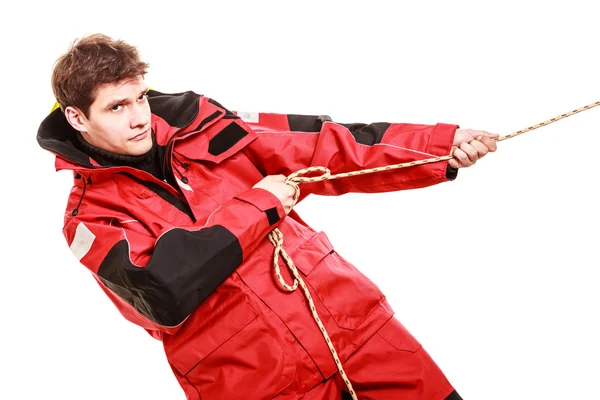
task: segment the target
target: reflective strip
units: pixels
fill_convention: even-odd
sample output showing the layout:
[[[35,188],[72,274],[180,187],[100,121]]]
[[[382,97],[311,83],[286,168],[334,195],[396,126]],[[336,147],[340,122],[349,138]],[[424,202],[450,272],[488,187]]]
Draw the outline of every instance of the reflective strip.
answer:
[[[85,223],[80,222],[76,229],[75,236],[70,246],[71,250],[78,260],[81,260],[89,251],[96,237],[84,224]]]
[[[193,190],[190,186],[186,184],[176,177],[175,178],[180,187],[188,191],[189,191],[193,192]]]
[[[259,121],[259,113],[257,112],[238,112],[238,116],[243,120],[241,121],[252,123],[258,123]]]

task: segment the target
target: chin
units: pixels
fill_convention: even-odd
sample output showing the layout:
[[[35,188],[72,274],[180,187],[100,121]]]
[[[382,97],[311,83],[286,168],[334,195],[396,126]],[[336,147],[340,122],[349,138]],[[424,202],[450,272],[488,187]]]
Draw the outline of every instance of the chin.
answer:
[[[144,141],[130,143],[129,150],[129,154],[133,156],[137,156],[142,155],[146,153],[151,149],[153,144],[152,139],[150,135],[148,135],[148,137],[143,140]]]

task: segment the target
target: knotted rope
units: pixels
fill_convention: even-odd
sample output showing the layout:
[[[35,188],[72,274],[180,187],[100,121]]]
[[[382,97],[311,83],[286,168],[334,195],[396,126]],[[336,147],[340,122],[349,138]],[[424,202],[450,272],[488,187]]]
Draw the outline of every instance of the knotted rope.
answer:
[[[304,281],[300,276],[294,263],[283,247],[283,235],[278,228],[269,233],[268,238],[275,248],[273,259],[275,272],[279,282],[285,290],[292,292],[300,285],[308,302],[313,317],[319,327],[337,366],[339,372],[353,399],[358,400],[355,392],[343,368],[340,360],[328,334],[320,319],[309,291]],[[291,209],[296,205],[300,195],[299,184],[337,179],[415,166],[453,159],[453,150],[449,155],[431,158],[367,169],[348,172],[332,175],[328,168],[318,166],[302,169],[291,174],[287,177],[285,183],[293,187],[295,192]],[[600,105],[599,101],[526,128],[494,139],[497,142],[503,141],[544,126],[570,116]],[[287,284],[281,274],[279,264],[279,256],[282,257],[295,279],[292,285]],[[302,175],[313,172],[322,172],[322,175],[313,177],[303,177]]]

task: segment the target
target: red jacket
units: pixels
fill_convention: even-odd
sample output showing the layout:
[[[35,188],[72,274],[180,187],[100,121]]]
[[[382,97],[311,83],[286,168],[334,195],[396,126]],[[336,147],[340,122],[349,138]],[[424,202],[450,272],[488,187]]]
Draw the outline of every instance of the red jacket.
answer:
[[[335,252],[326,235],[310,228],[293,212],[286,216],[278,199],[268,191],[251,188],[266,175],[288,174],[308,166],[324,166],[337,173],[445,155],[450,152],[456,125],[438,124],[434,126],[396,123],[340,124],[325,116],[271,114],[239,114],[228,110],[215,101],[192,92],[169,94],[149,91],[153,129],[167,176],[172,176],[173,186],[142,170],[124,166],[102,167],[81,150],[74,138],[74,131],[57,108],[42,122],[37,136],[39,144],[56,155],[56,170],[73,169],[74,184],[68,200],[63,231],[66,241],[79,261],[89,269],[123,316],[163,342],[168,361],[188,398],[235,398],[235,393],[251,388],[258,398],[270,398],[287,386],[296,374],[308,389],[336,372],[336,366],[300,290],[290,293],[280,289],[272,269],[273,247],[265,236],[277,226],[284,234],[284,245],[308,284],[322,320],[343,362],[394,314],[377,286]],[[383,192],[424,187],[454,178],[446,161],[368,175],[301,185],[301,200],[309,194],[338,195],[350,192]],[[288,282],[294,281],[284,266],[281,272]]]

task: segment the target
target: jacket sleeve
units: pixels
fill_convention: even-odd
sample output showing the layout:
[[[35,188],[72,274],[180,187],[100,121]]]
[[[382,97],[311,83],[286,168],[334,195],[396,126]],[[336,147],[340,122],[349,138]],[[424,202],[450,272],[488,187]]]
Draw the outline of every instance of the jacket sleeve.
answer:
[[[89,218],[84,212],[66,223],[63,233],[72,251],[80,262],[88,268],[103,285],[105,291],[109,290],[132,307],[127,317],[147,329],[162,329],[179,325],[227,278],[258,245],[270,231],[277,227],[286,215],[278,198],[266,190],[256,188],[243,192],[218,208],[203,227],[192,229],[172,228],[160,234],[159,238],[151,236],[141,223],[113,223],[95,213]],[[133,309],[143,317],[132,315]]]
[[[446,155],[450,153],[457,125],[441,123],[430,125],[402,123],[336,123],[326,116],[262,113],[236,113],[248,126],[258,133],[258,138],[244,150],[253,163],[266,175],[279,174],[287,175],[298,170],[311,166],[326,166],[333,174],[389,165]],[[311,193],[323,195],[338,195],[350,192],[383,192],[424,187],[455,179],[457,170],[449,166],[446,161],[328,181],[305,184],[301,185],[302,198]]]

